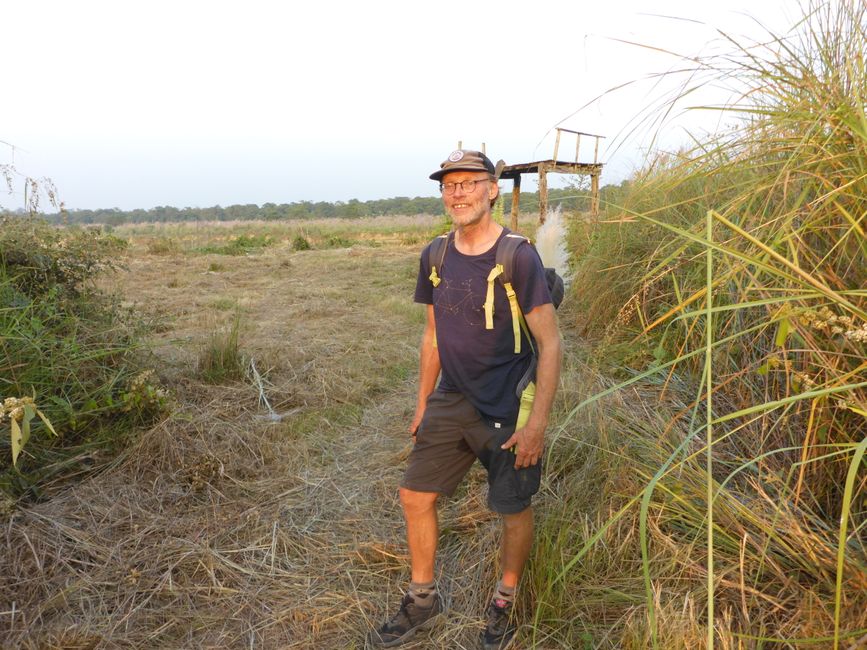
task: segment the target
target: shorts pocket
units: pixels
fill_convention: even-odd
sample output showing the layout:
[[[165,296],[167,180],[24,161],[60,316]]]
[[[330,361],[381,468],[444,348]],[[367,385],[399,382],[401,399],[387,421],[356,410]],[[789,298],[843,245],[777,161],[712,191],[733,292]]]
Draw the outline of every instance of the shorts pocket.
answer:
[[[541,460],[536,465],[515,470],[513,465],[512,470],[516,487],[516,494],[519,499],[528,499],[538,492],[540,486],[541,472]]]
[[[529,504],[529,499],[539,490],[541,475],[541,461],[533,466],[518,469],[514,467],[516,456],[511,450],[502,450],[497,447],[492,450],[488,472],[489,494],[492,503],[508,507],[517,507],[511,511],[517,511]]]

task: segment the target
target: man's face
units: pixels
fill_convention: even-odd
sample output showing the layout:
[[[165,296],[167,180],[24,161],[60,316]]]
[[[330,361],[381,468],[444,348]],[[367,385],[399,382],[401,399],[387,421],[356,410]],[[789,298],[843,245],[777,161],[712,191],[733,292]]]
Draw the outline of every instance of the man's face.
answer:
[[[457,171],[444,175],[441,181],[444,187],[455,184],[453,194],[446,189],[442,192],[442,198],[445,209],[457,227],[463,227],[479,223],[483,217],[491,212],[490,201],[496,197],[498,190],[496,185],[485,172]],[[472,190],[468,191],[463,188],[461,183],[465,181],[476,181],[475,186]]]

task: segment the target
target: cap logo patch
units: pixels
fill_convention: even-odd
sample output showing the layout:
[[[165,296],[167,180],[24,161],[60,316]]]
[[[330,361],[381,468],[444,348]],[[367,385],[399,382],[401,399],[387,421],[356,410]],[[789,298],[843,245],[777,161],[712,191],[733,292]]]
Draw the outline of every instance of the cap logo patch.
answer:
[[[457,162],[461,160],[464,156],[464,152],[461,150],[454,150],[448,157],[449,162]]]

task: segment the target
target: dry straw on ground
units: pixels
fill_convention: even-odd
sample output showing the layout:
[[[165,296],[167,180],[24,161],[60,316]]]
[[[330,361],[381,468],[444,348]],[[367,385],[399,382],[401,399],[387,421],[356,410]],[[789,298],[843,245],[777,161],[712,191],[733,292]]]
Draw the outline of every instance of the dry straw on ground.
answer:
[[[362,648],[365,631],[397,604],[408,573],[396,487],[410,442],[404,430],[413,405],[416,352],[422,312],[410,302],[417,263],[417,248],[362,248],[294,253],[284,246],[257,256],[237,258],[226,272],[209,272],[212,256],[134,257],[121,281],[126,297],[155,319],[155,358],[162,376],[174,390],[179,410],[148,432],[108,468],[80,483],[59,487],[44,503],[19,508],[6,520],[0,589],[6,611],[0,617],[0,633],[9,647],[120,648]],[[434,648],[468,647],[474,640],[493,576],[497,526],[484,504],[483,476],[474,472],[466,489],[444,508],[441,577],[450,610],[448,622],[432,634]],[[208,334],[233,316],[209,307],[219,297],[236,299],[243,315],[242,348],[255,359],[275,412],[291,414],[276,424],[263,418],[258,389],[249,381],[222,386],[201,385],[192,375],[197,350]]]

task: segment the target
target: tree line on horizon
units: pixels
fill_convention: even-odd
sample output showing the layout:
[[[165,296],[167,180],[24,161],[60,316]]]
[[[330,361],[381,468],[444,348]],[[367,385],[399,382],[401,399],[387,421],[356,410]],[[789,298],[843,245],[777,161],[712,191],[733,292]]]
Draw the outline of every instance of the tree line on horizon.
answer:
[[[192,221],[295,220],[329,218],[356,218],[393,215],[434,215],[442,213],[442,205],[439,196],[428,197],[397,197],[364,201],[353,199],[346,202],[340,201],[300,201],[291,203],[237,204],[224,207],[219,205],[204,208],[160,206],[149,209],[122,210],[117,208],[69,210],[43,215],[47,221],[57,224],[105,224],[111,226],[134,223]],[[588,211],[590,204],[589,192],[582,188],[548,189],[549,205],[561,204],[568,211]],[[538,211],[539,192],[521,192],[519,207],[521,212]],[[502,194],[504,212],[509,213],[512,201],[510,187],[503,187]],[[603,195],[618,186],[605,186],[602,190]]]

